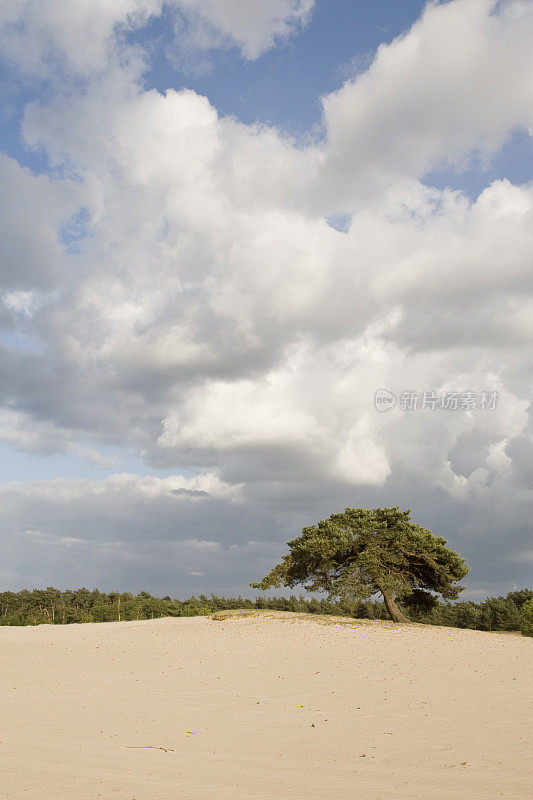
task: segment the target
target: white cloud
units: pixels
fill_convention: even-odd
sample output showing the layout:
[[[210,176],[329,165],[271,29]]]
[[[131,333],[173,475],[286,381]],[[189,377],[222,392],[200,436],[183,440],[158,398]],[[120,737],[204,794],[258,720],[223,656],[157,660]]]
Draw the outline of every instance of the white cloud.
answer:
[[[24,532],[33,542],[47,546],[72,547],[86,544],[88,540],[76,537],[68,536],[55,536],[51,534],[46,534],[41,531],[28,529]]]
[[[106,456],[104,455],[94,448],[86,447],[79,447],[75,449],[75,455],[88,461],[101,469],[106,470],[117,466],[117,456]]]
[[[306,473],[321,474],[357,484],[380,485],[389,477],[394,449],[393,424],[373,417],[372,392],[381,385],[395,389],[445,387],[459,375],[461,389],[485,390],[484,378],[493,371],[501,382],[501,355],[492,346],[511,348],[530,331],[528,285],[533,190],[496,181],[473,204],[456,192],[437,192],[412,183],[408,195],[401,186],[382,203],[354,216],[347,234],[334,231],[322,218],[299,209],[289,189],[275,192],[308,155],[272,131],[252,129],[219,118],[209,103],[192,92],[132,92],[109,103],[105,85],[96,83],[93,91],[65,110],[61,104],[28,112],[26,134],[56,155],[69,152],[83,171],[91,199],[91,237],[80,256],[86,268],[67,299],[43,315],[42,328],[53,333],[63,369],[92,376],[80,407],[88,413],[83,428],[104,431],[119,407],[124,440],[169,463],[218,464],[227,455],[237,480],[243,480],[266,448],[285,460],[291,449]],[[260,158],[271,152],[284,154],[280,164],[273,163],[265,186]],[[528,395],[524,375],[506,396],[513,404]],[[420,419],[411,444],[414,450],[428,438]],[[434,470],[444,469],[448,451],[434,449]],[[52,411],[58,425],[67,409],[58,398]],[[502,428],[502,436],[519,433]]]
[[[267,4],[261,0],[249,0],[245,3],[234,0],[174,0],[174,4],[182,13],[188,21],[187,38],[187,46],[203,50],[226,46],[238,46],[245,58],[252,60],[256,59],[275,44],[286,39],[309,21],[315,0],[271,0]]]
[[[46,0],[4,0],[0,25],[0,54],[14,62],[26,72],[45,79],[52,77],[59,68],[64,73],[73,72],[76,77],[85,77],[105,70],[113,58],[114,32],[116,26],[123,25],[132,28],[143,26],[152,14],[160,14],[162,3],[157,0]]]
[[[12,445],[19,450],[39,453],[43,455],[61,452],[66,449],[65,440],[65,432],[52,421],[44,420],[36,420],[32,416],[20,411],[9,408],[2,408],[0,412],[0,440]]]
[[[179,547],[190,548],[196,550],[219,550],[220,546],[220,542],[206,540],[188,539],[179,543]]]
[[[533,122],[533,110],[530,90],[533,72],[530,54],[533,31],[533,7],[531,3],[511,2],[497,4],[495,0],[454,0],[453,2],[428,4],[423,15],[407,34],[396,39],[389,45],[381,45],[369,69],[346,83],[338,90],[323,98],[324,116],[328,139],[328,180],[334,181],[331,191],[340,210],[361,202],[363,197],[406,177],[421,177],[432,168],[448,163],[460,165],[475,155],[489,155],[498,148],[513,129],[530,127]]]
[[[315,0],[270,0],[269,4],[258,0],[249,0],[244,4],[236,0],[170,0],[166,4],[161,0],[34,0],[4,0],[0,22],[0,56],[16,66],[25,74],[43,80],[86,79],[102,74],[111,69],[126,69],[138,76],[146,67],[149,59],[139,46],[126,46],[125,34],[142,29],[150,19],[158,19],[166,8],[177,13],[176,47],[179,51],[201,51],[237,46],[245,59],[253,60],[278,43],[282,43],[308,23]]]
[[[70,181],[44,176],[35,176],[12,159],[0,153],[0,199],[2,207],[0,218],[0,261],[2,268],[1,287],[4,292],[3,301],[14,311],[26,312],[36,302],[32,290],[42,291],[54,288],[61,277],[66,264],[58,235],[83,202],[84,190]],[[21,302],[25,296],[29,302],[17,303],[17,296]]]

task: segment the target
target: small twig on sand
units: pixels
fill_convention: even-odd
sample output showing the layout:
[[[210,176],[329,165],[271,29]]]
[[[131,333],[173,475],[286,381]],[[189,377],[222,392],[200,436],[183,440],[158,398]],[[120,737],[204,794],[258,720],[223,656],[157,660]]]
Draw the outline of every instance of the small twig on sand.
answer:
[[[121,749],[156,749],[163,750],[165,753],[170,752],[175,752],[175,750],[171,748],[167,748],[158,746],[145,745],[147,746],[122,746]]]

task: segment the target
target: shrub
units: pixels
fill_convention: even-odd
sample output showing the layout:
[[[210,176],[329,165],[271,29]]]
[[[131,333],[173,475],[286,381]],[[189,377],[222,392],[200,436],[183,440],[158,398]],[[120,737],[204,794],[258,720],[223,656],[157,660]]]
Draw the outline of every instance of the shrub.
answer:
[[[520,628],[523,636],[533,637],[533,598],[525,602],[521,607],[520,620]]]
[[[206,616],[212,614],[211,608],[207,605],[200,604],[196,603],[184,603],[181,608],[180,612],[180,616]]]

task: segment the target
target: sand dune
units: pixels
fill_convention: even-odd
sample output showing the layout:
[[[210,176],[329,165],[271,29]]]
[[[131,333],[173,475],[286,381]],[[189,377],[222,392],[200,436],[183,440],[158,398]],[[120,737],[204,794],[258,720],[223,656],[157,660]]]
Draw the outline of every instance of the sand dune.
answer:
[[[532,641],[515,635],[379,623],[339,626],[282,614],[264,615],[220,623],[204,617],[57,627],[0,628],[1,651],[0,702],[2,721],[0,752],[0,800],[175,800],[247,799],[364,800],[533,800]]]

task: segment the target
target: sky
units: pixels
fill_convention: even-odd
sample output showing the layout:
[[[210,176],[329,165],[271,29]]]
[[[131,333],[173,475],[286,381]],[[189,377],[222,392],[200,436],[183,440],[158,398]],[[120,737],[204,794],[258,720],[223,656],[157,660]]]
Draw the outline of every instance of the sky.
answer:
[[[533,257],[533,3],[528,0],[394,0],[3,0],[0,23],[0,589],[84,586],[185,597],[198,593],[254,596],[247,584],[264,576],[303,527],[348,507],[410,507],[413,520],[444,537],[472,566],[462,598],[476,600],[533,585],[532,265]]]

